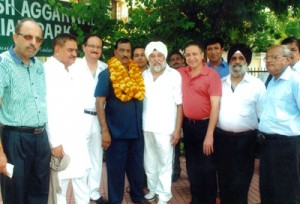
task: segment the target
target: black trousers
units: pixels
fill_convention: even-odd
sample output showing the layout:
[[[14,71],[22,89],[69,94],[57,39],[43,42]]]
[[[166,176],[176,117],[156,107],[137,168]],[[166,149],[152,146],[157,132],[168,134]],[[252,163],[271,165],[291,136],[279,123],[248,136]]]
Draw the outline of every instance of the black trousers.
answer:
[[[257,130],[238,133],[233,133],[224,131],[216,127],[215,134],[215,147],[217,162],[217,167],[219,188],[220,200],[222,204],[248,204],[248,192],[253,174],[254,168],[255,156],[256,138]]]
[[[47,134],[45,130],[42,133],[34,135],[33,133],[29,133],[10,130],[4,127],[2,137],[2,143],[8,162],[14,165],[13,175],[12,179],[3,175],[1,177],[1,188],[3,203],[8,204],[47,204],[49,187],[49,175],[50,171],[49,167],[50,161],[50,148]]]
[[[190,188],[192,199],[191,204],[215,204],[217,195],[216,173],[216,169],[215,158],[214,154],[207,156],[203,154],[203,144],[207,129],[209,120],[198,121],[196,122],[190,122],[186,117],[183,122],[184,142],[184,146],[186,157],[186,166],[190,184]]]
[[[260,184],[261,204],[300,204],[300,136],[294,136],[290,137],[277,135],[269,135],[263,133],[265,139],[261,147],[260,172]]]
[[[174,149],[175,149],[174,159],[173,168],[173,175],[178,175],[179,177],[181,172],[180,161],[180,146],[181,140],[179,140],[177,144],[176,144]]]

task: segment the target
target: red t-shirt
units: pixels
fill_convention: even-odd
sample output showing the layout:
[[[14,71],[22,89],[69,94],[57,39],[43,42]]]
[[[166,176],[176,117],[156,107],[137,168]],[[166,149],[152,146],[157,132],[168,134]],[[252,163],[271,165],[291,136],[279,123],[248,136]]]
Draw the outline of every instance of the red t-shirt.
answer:
[[[183,67],[178,70],[182,77],[182,82],[183,110],[184,116],[188,118],[193,119],[199,120],[210,117],[211,107],[210,96],[221,96],[222,92],[222,87],[220,78],[217,72],[203,64],[203,69],[200,73],[195,76],[191,77],[190,73],[191,69],[189,66]]]

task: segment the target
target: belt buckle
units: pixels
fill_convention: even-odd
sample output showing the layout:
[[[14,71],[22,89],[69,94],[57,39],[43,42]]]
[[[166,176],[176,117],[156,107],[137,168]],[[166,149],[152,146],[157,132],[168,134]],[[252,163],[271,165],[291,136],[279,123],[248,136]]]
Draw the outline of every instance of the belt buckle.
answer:
[[[258,132],[257,135],[257,142],[262,145],[263,144],[264,144],[266,139],[264,135],[260,132]]]
[[[35,128],[33,133],[34,135],[41,134],[43,132],[44,128],[44,127],[40,128]]]

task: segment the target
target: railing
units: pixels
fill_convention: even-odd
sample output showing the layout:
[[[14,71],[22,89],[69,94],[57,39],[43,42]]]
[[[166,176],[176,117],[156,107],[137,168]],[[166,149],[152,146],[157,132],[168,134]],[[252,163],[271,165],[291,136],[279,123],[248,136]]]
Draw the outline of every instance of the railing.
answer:
[[[249,73],[253,76],[258,77],[263,73],[268,72],[265,70],[261,70],[260,68],[250,67],[248,69],[248,73]]]

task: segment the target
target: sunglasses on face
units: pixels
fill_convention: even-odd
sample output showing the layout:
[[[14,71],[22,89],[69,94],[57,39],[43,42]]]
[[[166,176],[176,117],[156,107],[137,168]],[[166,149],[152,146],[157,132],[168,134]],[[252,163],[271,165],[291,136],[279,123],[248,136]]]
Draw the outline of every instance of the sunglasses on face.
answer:
[[[34,40],[32,39],[35,38],[35,40],[37,43],[41,43],[45,40],[43,38],[38,36],[34,36],[27,34],[18,33],[18,35],[22,36],[25,40],[30,41]]]

